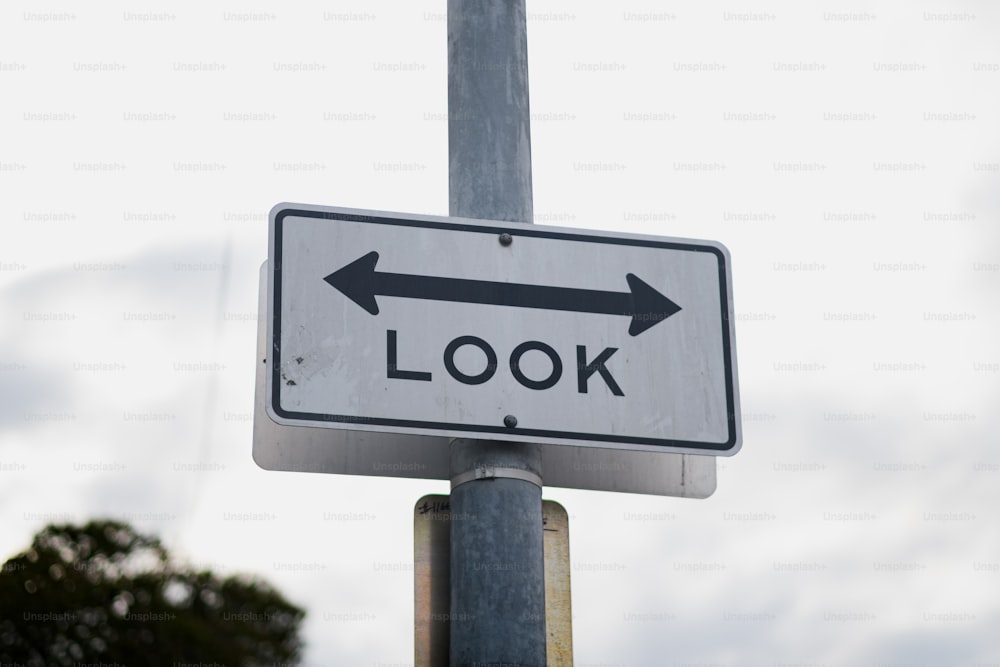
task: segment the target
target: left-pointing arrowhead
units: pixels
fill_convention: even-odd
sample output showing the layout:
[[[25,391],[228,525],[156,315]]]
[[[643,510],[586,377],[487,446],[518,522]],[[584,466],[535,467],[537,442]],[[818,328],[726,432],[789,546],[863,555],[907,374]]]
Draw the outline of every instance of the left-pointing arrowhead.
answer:
[[[372,251],[329,275],[323,279],[372,315],[378,315],[379,309],[375,297],[376,288],[375,269],[379,256],[377,252]]]
[[[629,273],[626,277],[631,292],[633,304],[632,317],[628,333],[632,336],[636,336],[681,310],[681,307],[633,274]]]

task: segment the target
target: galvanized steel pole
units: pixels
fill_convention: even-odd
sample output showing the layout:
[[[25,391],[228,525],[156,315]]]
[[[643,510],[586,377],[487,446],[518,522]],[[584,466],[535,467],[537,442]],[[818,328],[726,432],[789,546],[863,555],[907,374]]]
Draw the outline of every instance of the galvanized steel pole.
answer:
[[[449,187],[450,215],[531,223],[533,219],[531,169],[529,100],[525,0],[448,0]]]
[[[546,644],[541,502],[542,484],[540,451],[537,445],[458,439],[451,443],[451,545],[450,666],[455,667],[496,664],[541,667],[546,663]],[[448,0],[449,185],[450,214],[454,216],[532,223],[530,128],[525,0]]]

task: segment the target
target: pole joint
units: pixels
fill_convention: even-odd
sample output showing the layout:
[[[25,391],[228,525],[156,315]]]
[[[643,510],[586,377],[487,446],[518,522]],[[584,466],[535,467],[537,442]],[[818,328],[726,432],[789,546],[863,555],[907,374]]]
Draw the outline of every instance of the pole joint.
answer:
[[[477,464],[473,469],[461,473],[451,478],[451,490],[455,489],[459,486],[468,482],[483,480],[491,480],[499,478],[517,479],[531,483],[543,489],[543,481],[540,476],[528,470],[508,467],[499,467],[487,464]]]

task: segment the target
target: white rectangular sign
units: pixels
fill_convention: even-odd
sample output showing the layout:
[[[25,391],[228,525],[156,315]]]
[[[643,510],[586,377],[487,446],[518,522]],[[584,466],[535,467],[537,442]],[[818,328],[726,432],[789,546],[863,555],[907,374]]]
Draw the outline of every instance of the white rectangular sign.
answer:
[[[281,203],[272,210],[270,232],[267,412],[279,424],[356,430],[590,446],[636,450],[730,455],[740,447],[740,426],[728,251],[718,243],[520,224]]]

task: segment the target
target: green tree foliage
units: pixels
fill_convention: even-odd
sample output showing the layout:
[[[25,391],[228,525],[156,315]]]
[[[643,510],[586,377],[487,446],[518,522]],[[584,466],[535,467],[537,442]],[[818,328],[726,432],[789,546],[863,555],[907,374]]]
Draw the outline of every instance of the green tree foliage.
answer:
[[[285,600],[281,594],[259,579],[239,576],[222,577],[206,570],[199,571],[174,564],[158,538],[140,534],[123,522],[95,521],[82,526],[50,525],[34,536],[31,548],[7,561],[0,572],[0,663],[30,666],[97,664],[124,666],[192,664],[240,666],[295,664],[300,658],[299,626],[305,612]]]

